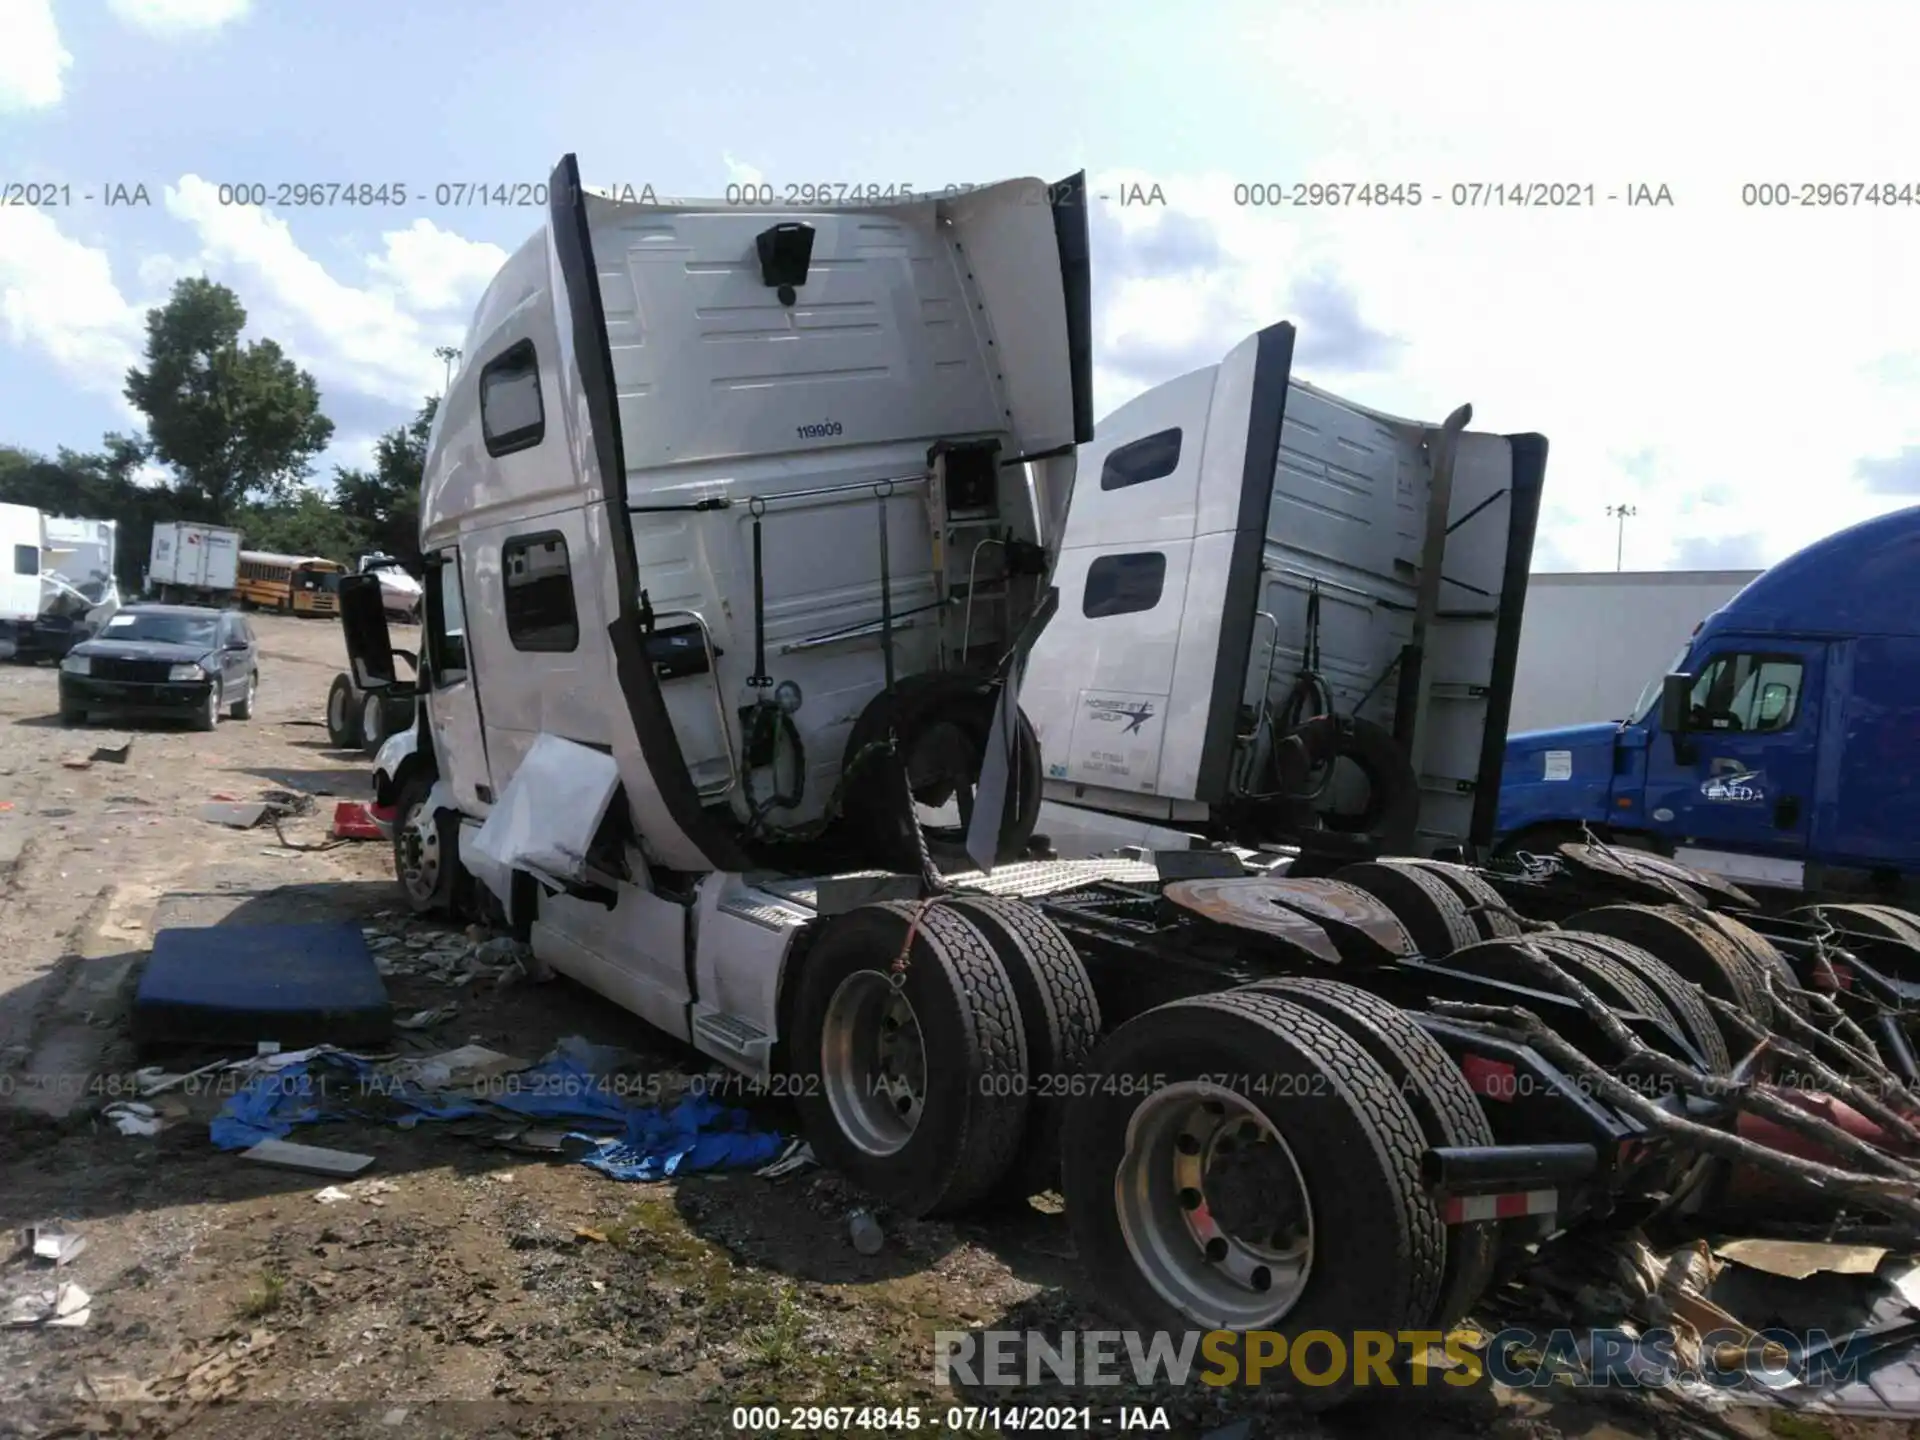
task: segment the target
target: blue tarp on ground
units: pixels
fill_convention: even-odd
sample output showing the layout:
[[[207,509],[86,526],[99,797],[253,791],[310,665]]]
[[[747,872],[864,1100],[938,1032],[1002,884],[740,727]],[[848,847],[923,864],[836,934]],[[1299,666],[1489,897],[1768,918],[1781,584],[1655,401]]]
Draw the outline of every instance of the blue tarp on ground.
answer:
[[[723,1106],[704,1096],[689,1094],[669,1110],[625,1105],[606,1083],[564,1053],[491,1083],[484,1098],[427,1090],[390,1077],[359,1056],[333,1051],[288,1063],[258,1075],[228,1100],[209,1128],[215,1146],[232,1151],[289,1134],[297,1125],[351,1118],[390,1120],[396,1108],[424,1120],[448,1120],[488,1114],[566,1122],[574,1136],[595,1146],[579,1162],[623,1181],[654,1180],[684,1173],[761,1165],[777,1157],[786,1141],[780,1134],[757,1128],[747,1111]]]

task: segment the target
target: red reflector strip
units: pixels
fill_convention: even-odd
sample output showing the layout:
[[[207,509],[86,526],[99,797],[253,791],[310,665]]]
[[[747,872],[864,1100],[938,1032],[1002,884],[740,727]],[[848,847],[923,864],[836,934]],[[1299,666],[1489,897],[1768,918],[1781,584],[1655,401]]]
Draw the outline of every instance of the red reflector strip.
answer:
[[[1537,1191],[1450,1198],[1443,1203],[1442,1212],[1444,1223],[1454,1224],[1519,1218],[1534,1215],[1552,1214],[1558,1209],[1558,1191],[1553,1189]]]
[[[1515,1068],[1513,1064],[1469,1053],[1461,1058],[1460,1068],[1469,1086],[1475,1093],[1491,1099],[1509,1101],[1514,1098],[1517,1088]]]

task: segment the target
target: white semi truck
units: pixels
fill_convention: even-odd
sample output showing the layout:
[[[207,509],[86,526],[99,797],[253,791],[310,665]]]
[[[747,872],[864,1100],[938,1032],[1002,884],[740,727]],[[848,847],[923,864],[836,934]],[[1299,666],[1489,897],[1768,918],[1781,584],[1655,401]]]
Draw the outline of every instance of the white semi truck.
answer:
[[[1319,592],[1318,671],[1345,694],[1396,652],[1419,784],[1408,827],[1422,846],[1465,841],[1492,800],[1545,442],[1392,422],[1290,385],[1292,327],[1274,326],[1093,431],[1086,186],[1028,181],[795,212],[701,202],[621,203],[587,194],[571,155],[551,175],[549,214],[482,297],[429,441],[420,518],[428,574],[417,682],[398,677],[376,575],[342,578],[341,618],[358,690],[416,700],[414,723],[378,751],[374,790],[409,905],[492,914],[548,964],[724,1065],[792,1094],[818,1155],[908,1214],[949,1213],[1059,1185],[1096,1296],[1149,1330],[1439,1330],[1475,1303],[1503,1251],[1658,1190],[1681,1175],[1670,1149],[1502,1026],[1436,1009],[1440,999],[1526,1000],[1608,1064],[1623,1063],[1585,1006],[1515,985],[1542,954],[1481,871],[1420,859],[1358,866],[1336,879],[1287,877],[1288,859],[1227,848],[1077,862],[1030,856],[1043,750],[1019,702],[1023,677],[1121,733],[1161,704],[1199,719],[1192,753],[1159,755],[1153,785],[1205,805],[1274,745],[1259,711],[1270,651],[1296,647]],[[1602,938],[1550,940],[1618,1022],[1706,1074],[1725,1074],[1728,1049],[1667,960]],[[1331,444],[1296,438],[1323,467],[1296,507],[1325,526],[1304,560],[1262,584],[1289,419],[1336,425]],[[1063,615],[1097,654],[1041,677],[1027,659]],[[1673,963],[1749,981],[1759,948],[1729,958],[1674,943]],[[1167,683],[1108,686],[1106,659],[1133,647],[1150,653]],[[1044,763],[1132,765],[1132,741],[1089,741]],[[1488,1104],[1467,1077],[1500,1072],[1528,1104]],[[1139,769],[1057,777],[1139,795]],[[1338,458],[1370,435],[1380,450],[1357,477]],[[1364,536],[1352,568],[1332,574],[1342,532]]]

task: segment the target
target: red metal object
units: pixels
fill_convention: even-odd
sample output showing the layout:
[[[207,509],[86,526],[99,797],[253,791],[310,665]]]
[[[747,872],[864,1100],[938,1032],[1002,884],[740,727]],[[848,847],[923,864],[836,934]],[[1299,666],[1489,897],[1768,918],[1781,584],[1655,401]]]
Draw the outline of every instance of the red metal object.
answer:
[[[342,801],[336,804],[331,833],[336,838],[378,840],[384,837],[367,806],[360,802]]]
[[[1477,1094],[1489,1099],[1510,1103],[1516,1096],[1517,1078],[1515,1066],[1510,1063],[1468,1053],[1461,1058],[1460,1068],[1471,1089]]]
[[[1891,1133],[1875,1121],[1832,1095],[1787,1087],[1767,1086],[1771,1094],[1890,1154],[1913,1157],[1916,1148],[1903,1137]],[[1740,1137],[1784,1155],[1852,1168],[1852,1163],[1815,1140],[1760,1116],[1744,1112],[1739,1115],[1737,1132]],[[1730,1174],[1721,1203],[1741,1206],[1762,1204],[1790,1207],[1809,1201],[1805,1189],[1771,1173],[1746,1165],[1736,1165]]]

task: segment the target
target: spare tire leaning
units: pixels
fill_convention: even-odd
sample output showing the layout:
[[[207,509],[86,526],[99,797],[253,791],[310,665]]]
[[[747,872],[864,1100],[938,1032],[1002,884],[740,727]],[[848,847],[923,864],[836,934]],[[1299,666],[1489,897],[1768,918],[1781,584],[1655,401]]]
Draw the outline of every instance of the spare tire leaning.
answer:
[[[329,690],[326,711],[326,722],[330,746],[343,750],[359,749],[361,743],[361,704],[356,688],[348,674],[343,673],[336,675]]]
[[[1319,825],[1335,833],[1366,836],[1389,842],[1410,840],[1417,825],[1419,809],[1418,779],[1402,746],[1388,729],[1365,719],[1321,715],[1282,736],[1275,752],[1283,789],[1298,798],[1307,792],[1309,771],[1345,761],[1360,772],[1368,786],[1366,802],[1357,814],[1325,810],[1312,803]],[[1301,807],[1300,799],[1285,802],[1291,808]]]

